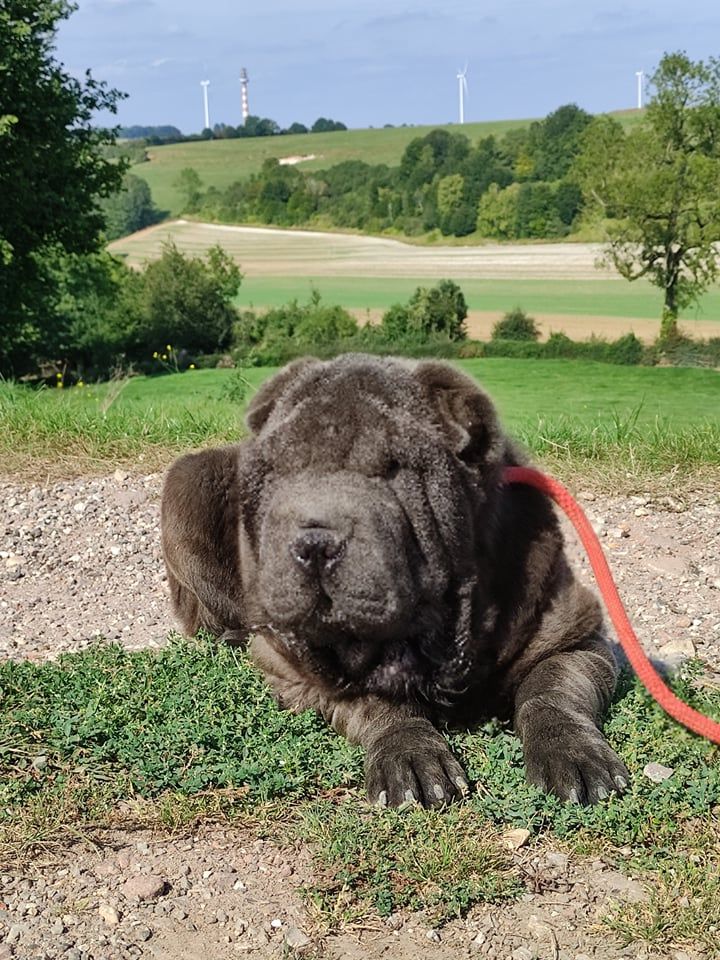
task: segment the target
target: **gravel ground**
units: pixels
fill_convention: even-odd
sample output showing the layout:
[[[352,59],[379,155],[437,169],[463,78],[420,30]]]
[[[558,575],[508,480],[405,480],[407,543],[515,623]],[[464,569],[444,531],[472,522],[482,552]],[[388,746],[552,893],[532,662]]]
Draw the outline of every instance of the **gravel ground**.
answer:
[[[572,862],[559,850],[520,849],[514,854],[530,879],[530,891],[518,904],[475,908],[468,917],[436,932],[412,917],[398,916],[317,944],[298,889],[311,876],[308,852],[253,838],[238,830],[207,828],[194,837],[172,838],[120,831],[109,834],[100,850],[81,845],[58,862],[39,863],[15,871],[0,865],[0,960],[124,960],[135,957],[216,960],[240,956],[277,957],[298,954],[352,960],[368,957],[410,958],[480,956],[503,960],[577,960],[653,956],[637,944],[622,950],[593,925],[610,900],[638,900],[648,893],[610,861]],[[48,487],[0,480],[4,514],[0,523],[0,656],[39,660],[81,648],[101,636],[132,648],[162,645],[171,623],[159,548],[159,475],[133,476],[117,470],[112,476],[60,482]],[[708,663],[711,677],[720,675],[720,495],[712,491],[694,495],[615,497],[580,491],[580,497],[602,539],[630,615],[649,653],[668,662],[696,653]],[[589,577],[587,563],[572,537],[570,550],[583,577]],[[670,950],[675,960],[695,960],[697,951]]]
[[[159,500],[162,476],[132,476],[119,470],[109,477],[63,481],[47,487],[0,480],[0,498],[6,506],[0,524],[0,656],[41,659],[81,648],[100,636],[132,648],[162,645],[172,623],[159,548]],[[681,496],[675,491],[663,496],[614,497],[580,491],[578,495],[601,538],[631,618],[649,653],[669,660],[696,651],[716,672],[720,667],[720,492]],[[591,579],[584,553],[569,531],[570,552],[583,577]]]

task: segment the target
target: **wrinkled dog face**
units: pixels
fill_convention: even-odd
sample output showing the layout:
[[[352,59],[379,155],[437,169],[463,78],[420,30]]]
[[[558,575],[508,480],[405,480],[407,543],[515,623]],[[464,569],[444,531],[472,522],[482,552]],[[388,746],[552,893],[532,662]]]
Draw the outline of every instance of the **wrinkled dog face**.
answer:
[[[417,646],[440,628],[444,599],[472,543],[472,519],[467,513],[469,470],[453,448],[457,444],[434,403],[432,393],[409,365],[350,355],[327,364],[308,360],[281,374],[258,393],[248,414],[264,479],[261,506],[257,514],[258,589],[269,622],[299,654],[349,680],[380,670],[379,687],[417,653]]]

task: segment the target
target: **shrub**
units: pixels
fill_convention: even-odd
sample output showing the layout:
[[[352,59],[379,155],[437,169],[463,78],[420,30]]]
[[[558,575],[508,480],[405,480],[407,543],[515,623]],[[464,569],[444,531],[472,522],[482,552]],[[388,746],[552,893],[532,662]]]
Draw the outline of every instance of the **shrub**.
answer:
[[[608,350],[609,358],[614,364],[629,365],[636,365],[642,362],[644,354],[644,348],[642,342],[631,332],[608,344]]]
[[[491,340],[534,341],[539,340],[540,332],[534,319],[528,315],[519,306],[508,312],[494,325],[491,336]]]
[[[394,305],[384,314],[379,334],[389,340],[400,340],[409,338],[421,341],[436,336],[446,337],[453,342],[466,339],[464,321],[467,316],[467,305],[461,289],[453,280],[442,280],[432,288],[418,287],[409,301],[407,305]]]
[[[720,337],[711,338],[707,340],[695,340],[681,334],[671,340],[665,339],[658,339],[651,349],[652,360],[656,363],[662,362],[677,366],[707,366],[716,368],[720,367]]]
[[[319,353],[329,348],[339,353],[338,344],[343,343],[347,349],[352,349],[358,330],[357,321],[341,306],[323,304],[319,293],[314,291],[308,303],[300,304],[295,300],[261,314],[248,310],[241,314],[233,328],[233,357],[236,361],[252,366],[279,365],[294,357],[308,352]]]
[[[229,344],[237,313],[231,302],[239,289],[242,277],[238,267],[219,245],[209,249],[206,259],[185,256],[172,242],[164,246],[162,257],[146,267],[136,306],[137,316],[134,348],[140,355],[149,354],[167,344],[172,344],[191,353],[221,351]]]

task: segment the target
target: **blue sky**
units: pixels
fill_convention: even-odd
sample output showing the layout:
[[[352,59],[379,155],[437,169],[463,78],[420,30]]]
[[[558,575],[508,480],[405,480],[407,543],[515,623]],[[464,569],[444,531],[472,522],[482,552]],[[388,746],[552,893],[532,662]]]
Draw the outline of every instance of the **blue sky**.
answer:
[[[208,79],[211,122],[240,123],[239,69],[245,65],[250,76],[250,111],[287,125],[296,120],[310,125],[320,115],[344,121],[349,127],[455,122],[458,112],[456,71],[468,62],[467,121],[543,116],[563,103],[575,102],[592,113],[635,106],[637,70],[651,71],[665,51],[683,49],[695,60],[720,54],[720,4],[715,0],[652,0],[646,3],[585,0],[448,0],[432,3],[404,0],[272,0],[239,2],[212,0],[79,0],[77,11],[61,27],[57,40],[57,56],[72,74],[86,71],[129,94],[118,112],[122,124],[173,124],[190,133],[203,127],[201,79]]]

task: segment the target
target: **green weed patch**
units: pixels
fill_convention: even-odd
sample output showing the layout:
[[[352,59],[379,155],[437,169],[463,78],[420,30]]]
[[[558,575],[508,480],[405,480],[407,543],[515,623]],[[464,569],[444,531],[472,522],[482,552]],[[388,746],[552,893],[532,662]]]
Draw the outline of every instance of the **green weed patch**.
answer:
[[[258,824],[269,835],[303,839],[316,854],[317,880],[305,895],[328,929],[364,916],[406,908],[423,910],[436,923],[464,913],[474,902],[515,897],[523,888],[523,876],[497,838],[506,829],[519,826],[531,830],[533,844],[553,838],[581,855],[632,849],[629,870],[654,882],[651,902],[611,912],[607,923],[623,938],[684,937],[704,906],[714,917],[712,876],[717,876],[720,800],[720,751],[668,719],[633,678],[624,677],[606,723],[606,733],[634,775],[628,793],[588,809],[563,803],[525,784],[520,744],[507,727],[493,722],[471,733],[453,733],[450,739],[476,787],[468,800],[443,811],[371,809],[361,798],[362,756],[311,713],[295,715],[277,709],[263,681],[244,654],[209,641],[172,639],[164,650],[131,652],[103,644],[51,663],[9,662],[0,665],[0,856],[28,856],[47,845],[72,839],[122,816],[177,830],[206,818]],[[692,672],[672,682],[677,694],[707,714],[720,717],[720,693],[695,685]],[[649,761],[661,762],[675,771],[669,779],[657,785],[642,774]],[[682,910],[663,920],[663,903],[683,889]]]

